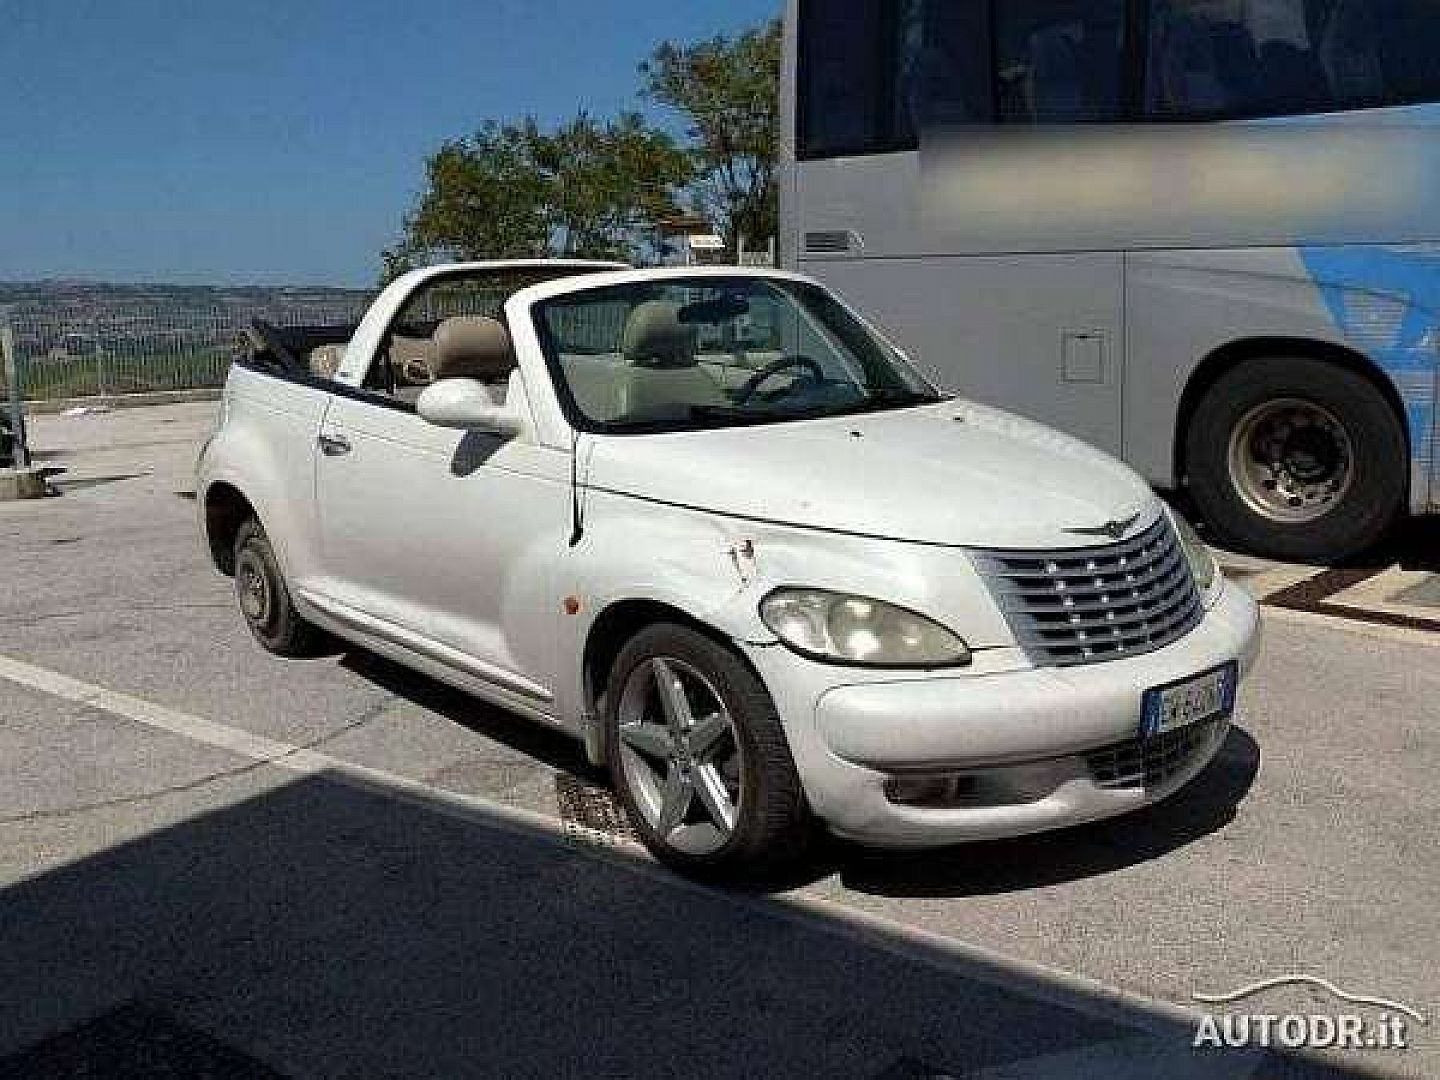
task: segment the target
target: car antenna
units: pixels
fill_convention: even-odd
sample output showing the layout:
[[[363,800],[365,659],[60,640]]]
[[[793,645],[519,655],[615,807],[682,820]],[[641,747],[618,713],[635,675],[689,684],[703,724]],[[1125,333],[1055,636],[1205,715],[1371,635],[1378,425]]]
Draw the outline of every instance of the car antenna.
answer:
[[[580,433],[577,429],[572,434],[572,450],[570,470],[570,477],[572,512],[572,533],[568,544],[572,549],[579,545],[584,535],[583,517],[579,486],[578,453]]]

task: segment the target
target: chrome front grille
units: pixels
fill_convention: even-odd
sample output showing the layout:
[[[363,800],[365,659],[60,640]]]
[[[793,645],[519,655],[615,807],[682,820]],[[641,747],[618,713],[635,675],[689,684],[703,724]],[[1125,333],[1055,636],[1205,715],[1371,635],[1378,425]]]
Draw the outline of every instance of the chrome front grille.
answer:
[[[1016,637],[1035,663],[1048,666],[1073,666],[1137,655],[1161,648],[1193,630],[1203,616],[1201,599],[1177,535],[1163,513],[1154,524],[1129,540],[1105,546],[1044,551],[983,551],[974,553],[976,563]]]
[[[1160,787],[1192,766],[1198,757],[1207,752],[1221,734],[1228,730],[1229,720],[1222,716],[1149,738],[1138,738],[1085,754],[1087,766],[1096,785],[1111,789]]]

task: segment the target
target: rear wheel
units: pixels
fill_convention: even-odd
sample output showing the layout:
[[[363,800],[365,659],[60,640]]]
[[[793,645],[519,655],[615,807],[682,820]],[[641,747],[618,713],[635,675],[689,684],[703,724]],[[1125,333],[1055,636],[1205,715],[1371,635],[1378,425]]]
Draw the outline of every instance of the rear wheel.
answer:
[[[641,840],[658,859],[693,876],[732,878],[751,877],[774,870],[798,856],[810,834],[809,816],[798,776],[774,705],[764,686],[734,652],[691,627],[659,623],[640,632],[624,647],[612,670],[605,695],[604,714],[608,757],[615,787]]]
[[[268,651],[284,657],[314,657],[322,651],[326,642],[324,633],[301,617],[296,610],[270,543],[258,521],[252,518],[244,523],[238,531],[234,547],[234,584],[240,609],[253,636]]]
[[[1297,358],[1266,358],[1247,362],[1223,376],[1202,398],[1187,432],[1186,460],[1191,492],[1202,514],[1224,544],[1261,555],[1300,561],[1338,561],[1357,554],[1381,541],[1404,509],[1408,468],[1405,434],[1390,404],[1369,379],[1329,362]]]

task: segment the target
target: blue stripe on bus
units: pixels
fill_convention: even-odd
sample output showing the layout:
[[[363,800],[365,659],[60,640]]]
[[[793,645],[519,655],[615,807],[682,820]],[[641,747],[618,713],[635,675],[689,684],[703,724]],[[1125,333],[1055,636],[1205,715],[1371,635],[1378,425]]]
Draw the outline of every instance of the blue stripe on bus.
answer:
[[[1440,244],[1409,247],[1360,246],[1299,248],[1300,255],[1332,318],[1349,342],[1359,351],[1371,358],[1392,380],[1407,410],[1415,464],[1430,467],[1435,443],[1437,358],[1440,354]]]

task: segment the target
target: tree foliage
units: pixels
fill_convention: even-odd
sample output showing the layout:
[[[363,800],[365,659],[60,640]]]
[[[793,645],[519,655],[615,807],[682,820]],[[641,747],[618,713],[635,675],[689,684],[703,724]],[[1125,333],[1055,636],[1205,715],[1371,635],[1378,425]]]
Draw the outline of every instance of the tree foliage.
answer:
[[[407,221],[404,243],[384,253],[386,279],[430,258],[474,259],[558,256],[633,259],[651,240],[650,223],[677,210],[677,193],[693,178],[693,163],[668,134],[649,126],[637,112],[601,124],[585,114],[551,131],[544,130],[532,116],[514,124],[490,125],[471,137],[446,143],[428,160],[425,190]]]
[[[782,32],[779,19],[732,39],[721,36],[692,45],[661,44],[641,69],[646,95],[682,113],[689,122],[697,173],[694,194],[697,208],[716,221],[732,250],[738,236],[754,249],[777,235],[777,191],[775,181]]]
[[[738,238],[755,250],[777,234],[775,167],[781,34],[779,21],[732,38],[718,37],[691,45],[661,44],[640,70],[644,96],[679,112],[688,122],[688,148],[632,111],[601,123],[585,113],[551,130],[532,117],[485,127],[470,137],[446,142],[427,160],[425,186],[406,222],[402,243],[382,253],[386,281],[414,266],[436,260],[559,256],[613,258],[642,262],[656,253],[656,224],[666,218],[696,211],[714,223],[733,253]]]

